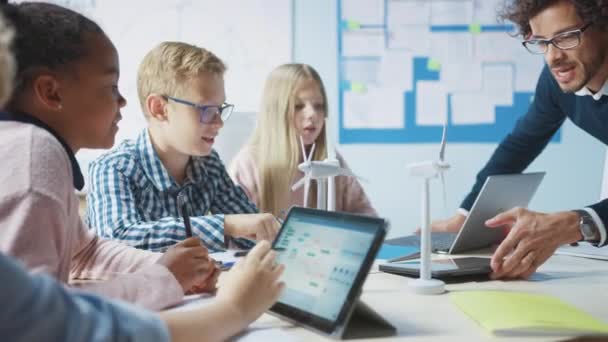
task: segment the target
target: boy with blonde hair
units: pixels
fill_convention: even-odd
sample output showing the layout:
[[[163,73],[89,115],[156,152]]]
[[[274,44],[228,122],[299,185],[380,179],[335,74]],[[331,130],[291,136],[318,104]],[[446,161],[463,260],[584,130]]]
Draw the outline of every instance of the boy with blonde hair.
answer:
[[[223,77],[226,67],[220,59],[208,50],[181,42],[163,42],[148,53],[140,65],[137,78],[139,100],[148,125],[135,140],[126,141],[91,164],[89,173],[91,188],[89,193],[87,217],[90,225],[96,228],[101,236],[119,240],[138,248],[161,251],[183,239],[189,234],[186,224],[180,215],[183,201],[189,203],[192,234],[200,238],[210,250],[223,250],[231,240],[239,247],[249,247],[250,243],[242,238],[261,240],[273,240],[279,227],[272,214],[252,214],[258,212],[241,188],[233,183],[213,146],[214,140],[233,110],[233,105],[226,103]]]

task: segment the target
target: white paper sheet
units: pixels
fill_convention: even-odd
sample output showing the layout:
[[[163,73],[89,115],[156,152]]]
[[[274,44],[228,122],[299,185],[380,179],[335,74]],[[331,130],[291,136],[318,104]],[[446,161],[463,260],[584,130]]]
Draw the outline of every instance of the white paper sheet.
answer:
[[[419,0],[399,1],[389,0],[387,3],[387,23],[388,27],[423,25],[428,26],[430,22],[430,18],[431,10],[430,1],[426,0]]]
[[[387,50],[380,60],[378,75],[379,84],[383,87],[396,88],[406,91],[412,90],[413,86],[413,55],[408,52]]]
[[[451,95],[452,124],[457,125],[493,124],[495,121],[495,106],[490,102],[486,96],[478,92],[460,92]]]
[[[358,93],[349,91],[345,91],[343,95],[344,121],[344,127],[349,129],[360,128],[404,128],[404,115],[405,97],[402,90],[395,88],[389,88],[369,87],[365,93]]]
[[[473,0],[453,1],[454,0],[439,1],[435,0],[431,2],[431,25],[467,25],[472,22],[473,14]]]
[[[356,22],[360,24],[375,25],[380,25],[384,24],[384,0],[342,0],[342,19]]]
[[[472,35],[468,33],[433,33],[431,36],[431,45],[430,56],[439,60],[442,64],[453,63],[453,62],[460,63],[473,62],[473,42]]]
[[[428,26],[411,26],[407,27],[401,26],[403,27],[393,27],[389,28],[387,40],[388,40],[387,45],[389,49],[401,49],[406,50],[416,55],[422,56],[430,54],[431,44],[431,34]]]
[[[419,81],[417,84],[416,105],[417,109],[416,123],[419,125],[443,125],[447,115],[447,93],[444,87],[441,83],[434,81]]]
[[[458,62],[454,61],[449,63],[445,63],[442,67],[440,75],[441,82],[443,83],[447,92],[452,93],[464,91],[481,91],[482,85],[482,67],[481,63],[469,61]]]
[[[342,37],[342,54],[344,57],[363,56],[380,56],[384,53],[385,43],[385,38],[384,31],[380,29],[357,29],[359,30],[344,31]]]
[[[482,81],[483,85],[483,94],[489,101],[495,105],[511,106],[513,103],[513,90],[514,92],[513,82],[514,75],[513,66],[509,64],[496,64],[494,65],[484,65],[482,73],[483,77]]]
[[[358,59],[354,60],[345,60],[343,63],[344,79],[351,82],[358,82],[366,84],[375,84],[379,82],[378,79],[379,75],[380,61],[378,60],[361,60]]]

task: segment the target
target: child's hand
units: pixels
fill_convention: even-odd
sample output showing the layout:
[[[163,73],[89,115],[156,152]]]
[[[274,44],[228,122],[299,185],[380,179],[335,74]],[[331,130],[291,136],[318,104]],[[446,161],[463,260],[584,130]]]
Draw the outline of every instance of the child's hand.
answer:
[[[261,214],[237,214],[225,215],[224,220],[225,233],[233,237],[243,237],[260,241],[264,240],[269,241],[273,241],[281,227],[277,219],[271,214],[267,213]]]
[[[186,294],[210,293],[214,293],[217,289],[217,283],[220,273],[221,275],[221,271],[217,266],[211,275],[201,284],[194,285],[191,289],[186,292]]]
[[[208,278],[213,275],[217,268],[214,262],[208,256],[208,252],[197,237],[191,237],[174,245],[167,250],[164,255],[156,262],[167,267],[175,277],[186,292],[201,284],[205,284]]]
[[[227,279],[223,280],[218,292],[217,300],[226,303],[236,312],[241,316],[244,324],[249,324],[259,317],[263,312],[271,307],[276,301],[280,295],[284,287],[284,283],[277,281],[284,269],[284,266],[275,264],[276,252],[270,250],[270,245],[267,241],[262,241],[253,248],[244,259],[239,260],[236,264],[227,274]]]

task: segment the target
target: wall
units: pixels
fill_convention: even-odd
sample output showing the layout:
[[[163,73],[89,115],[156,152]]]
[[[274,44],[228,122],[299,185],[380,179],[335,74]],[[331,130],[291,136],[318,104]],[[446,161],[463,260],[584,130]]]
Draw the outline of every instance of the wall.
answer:
[[[370,182],[363,185],[379,213],[391,221],[392,229],[388,236],[402,235],[414,231],[420,220],[420,183],[406,175],[405,165],[411,162],[433,159],[438,155],[438,146],[433,144],[383,145],[352,144],[338,146],[339,151],[344,155],[351,168]],[[599,198],[605,147],[569,122],[564,125],[562,143],[551,144],[539,158],[530,166],[529,170],[548,172],[530,206],[533,210],[552,211],[575,208],[592,203]],[[294,61],[310,64],[318,70],[323,79],[328,92],[332,130],[336,134],[338,86],[337,81],[337,17],[335,0],[294,0]],[[434,218],[451,215],[472,185],[477,172],[485,163],[495,148],[496,144],[449,144],[445,155],[453,167],[447,175],[447,211],[443,209],[441,189],[437,180],[432,187],[432,210]]]

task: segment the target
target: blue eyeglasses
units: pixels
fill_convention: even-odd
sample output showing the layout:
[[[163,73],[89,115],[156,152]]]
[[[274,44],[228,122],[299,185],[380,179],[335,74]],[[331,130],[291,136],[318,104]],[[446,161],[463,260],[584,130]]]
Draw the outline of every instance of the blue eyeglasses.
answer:
[[[201,123],[208,124],[213,122],[218,115],[223,123],[229,118],[233,111],[234,105],[226,103],[219,106],[215,105],[202,105],[165,95],[163,95],[164,100],[169,100],[196,108],[199,112],[200,120]]]

